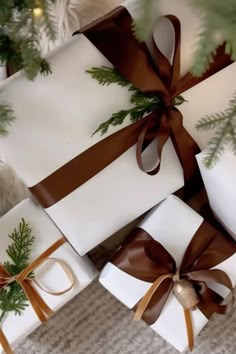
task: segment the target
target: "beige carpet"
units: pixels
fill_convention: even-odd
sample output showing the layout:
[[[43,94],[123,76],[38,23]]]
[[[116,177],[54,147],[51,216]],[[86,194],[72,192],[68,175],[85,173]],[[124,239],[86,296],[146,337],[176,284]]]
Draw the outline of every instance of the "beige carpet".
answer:
[[[168,344],[143,322],[133,322],[131,312],[100,286],[98,282],[94,282],[53,317],[46,326],[42,326],[16,348],[16,354],[131,354],[176,354],[179,353]],[[236,311],[230,315],[223,317],[219,315],[213,317],[197,339],[194,354],[232,354],[236,353]]]

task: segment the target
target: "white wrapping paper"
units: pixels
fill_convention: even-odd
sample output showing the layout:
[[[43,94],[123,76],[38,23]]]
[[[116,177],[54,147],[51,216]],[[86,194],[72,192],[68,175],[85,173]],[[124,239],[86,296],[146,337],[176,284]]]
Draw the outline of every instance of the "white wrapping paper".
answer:
[[[22,218],[27,222],[32,230],[32,235],[36,236],[32,248],[32,252],[30,256],[30,261],[34,261],[39,256],[57,240],[62,237],[61,233],[44,211],[43,209],[30,200],[25,200],[18,205],[0,219],[0,227],[1,231],[0,242],[0,263],[9,260],[6,254],[6,250],[11,241],[8,235],[12,233],[15,227],[17,229]],[[82,257],[77,254],[67,242],[56,250],[51,256],[65,261],[72,271],[75,279],[75,287],[69,292],[60,296],[56,296],[50,295],[37,288],[37,289],[51,309],[55,311],[61,307],[88,285],[90,284],[97,274],[95,268],[86,256]],[[15,345],[20,340],[24,338],[41,324],[30,304],[23,312],[21,316],[15,316],[14,313],[9,313],[5,318],[1,324],[3,330],[7,338],[11,345]],[[59,291],[68,288],[69,282],[62,270],[60,266],[48,262],[37,269],[34,273],[37,278],[45,287],[51,291]]]
[[[111,65],[98,50],[81,34],[73,38],[49,57],[52,66],[53,74],[45,78],[39,77],[33,82],[28,81],[23,75],[17,74],[7,81],[2,87],[5,96],[12,104],[17,118],[10,128],[9,136],[0,140],[0,150],[6,157],[29,188],[39,182],[57,169],[101,139],[99,135],[91,136],[95,129],[114,112],[129,107],[129,91],[117,85],[101,86],[85,72],[92,66]],[[174,151],[172,143],[168,141],[164,148],[161,169],[157,176],[148,176],[138,169],[135,157],[135,146],[130,149],[103,171],[62,200],[46,210],[49,215],[79,253],[83,255],[111,235],[178,189],[183,186],[183,176],[181,167]],[[202,115],[207,113],[208,107],[217,109],[221,106],[222,96],[228,97],[234,86],[234,77],[236,66],[232,65],[225,74],[222,72],[187,92],[183,95],[189,102],[180,107],[184,117],[184,123],[201,147],[206,147],[207,137],[195,132],[195,123]],[[160,15],[171,13],[176,14],[182,22],[182,74],[188,70],[192,62],[193,44],[199,20],[185,0],[175,4],[171,1],[161,1]],[[173,46],[172,29],[163,20],[155,32],[155,36],[163,51],[171,58]],[[131,14],[135,14],[134,2],[129,0],[126,4]],[[113,127],[108,133],[116,132],[121,127]],[[214,89],[214,94],[207,94]],[[220,96],[221,102],[216,98]]]
[[[235,184],[236,180],[236,157],[233,151],[227,150],[222,156],[220,161],[211,169],[206,169],[203,163],[204,151],[197,155],[197,159],[202,176],[208,196],[211,207],[216,216],[223,225],[234,238],[236,241],[236,221],[235,212],[236,192],[236,188]]]
[[[184,253],[193,236],[203,221],[203,218],[194,211],[175,196],[170,196],[163,202],[152,210],[139,226],[147,231],[154,239],[161,243],[174,258],[178,266],[180,266]],[[151,284],[137,279],[125,273],[109,262],[101,273],[99,280],[102,285],[118,299],[128,307],[131,308],[141,299],[149,288]],[[183,309],[172,293],[165,305],[159,318],[151,327],[167,341],[180,351],[187,349],[187,337]],[[236,254],[215,267],[225,271],[230,277],[234,285],[236,284],[236,275],[235,271],[236,261]],[[196,337],[209,320],[198,309],[192,312],[194,334]],[[227,292],[221,294],[225,296]],[[213,289],[222,291],[222,289]]]

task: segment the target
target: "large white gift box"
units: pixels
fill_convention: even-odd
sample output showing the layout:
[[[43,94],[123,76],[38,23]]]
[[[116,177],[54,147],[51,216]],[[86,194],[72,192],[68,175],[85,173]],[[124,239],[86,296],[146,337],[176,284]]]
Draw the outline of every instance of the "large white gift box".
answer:
[[[15,229],[17,230],[22,217],[32,230],[32,234],[35,238],[30,256],[29,263],[31,263],[59,239],[63,236],[59,230],[41,207],[28,199],[23,201],[6,214],[0,220],[1,235],[0,240],[1,245],[0,252],[0,260],[1,264],[10,260],[6,254],[6,250],[13,241],[8,237]],[[91,283],[96,276],[97,272],[95,268],[86,256],[82,257],[75,252],[67,241],[57,249],[50,257],[58,259],[66,263],[73,275],[74,279],[74,287],[68,292],[59,296],[55,296],[48,294],[37,287],[37,290],[50,308],[55,312]],[[9,343],[14,346],[19,341],[27,336],[41,324],[36,314],[30,304],[18,317],[12,312],[6,315],[1,323],[1,327]],[[66,275],[58,264],[49,261],[43,264],[33,272],[36,280],[45,288],[51,292],[56,292],[61,291],[69,287],[70,282]]]
[[[205,151],[203,151],[197,155],[197,159],[201,173],[203,181],[205,185],[210,205],[215,215],[218,219],[232,236],[236,239],[236,221],[235,212],[236,190],[235,186],[236,176],[236,157],[233,151],[226,150],[216,165],[211,168],[206,168],[203,161],[204,157]]]
[[[175,259],[177,267],[179,267],[186,249],[195,233],[203,222],[203,218],[178,198],[174,196],[170,196],[164,201],[155,207],[145,218],[139,226],[150,234],[152,238],[160,243],[170,254]],[[142,298],[150,287],[151,283],[140,280],[128,274],[109,262],[105,266],[100,275],[99,280],[102,285],[118,299],[129,308],[133,308]],[[151,327],[155,331],[178,350],[183,352],[187,347],[187,340],[186,327],[183,313],[183,309],[174,295],[171,293],[163,309],[159,318]],[[236,253],[222,263],[218,264],[215,268],[225,271],[232,280],[234,286],[236,283],[236,275],[235,271],[236,259]],[[208,321],[208,320],[200,310],[196,309],[192,314],[194,336],[196,337]],[[213,288],[223,296],[228,294],[227,289],[222,293],[222,287],[217,288],[217,286]]]
[[[99,141],[101,137],[97,134],[91,138],[91,135],[100,124],[118,110],[129,107],[129,91],[117,85],[101,86],[85,71],[95,66],[112,66],[105,58],[89,41],[83,34],[76,36],[49,56],[53,73],[45,78],[40,76],[33,82],[28,81],[23,74],[18,73],[4,83],[1,88],[5,97],[11,102],[15,112],[16,120],[9,129],[9,135],[0,141],[0,150],[15,169],[28,187],[34,186],[69,161]],[[135,156],[135,145],[110,165],[91,179],[58,202],[45,210],[78,252],[83,255],[114,233],[184,185],[183,173],[172,143],[168,140],[164,148],[160,172],[154,176],[147,175],[138,169]],[[184,96],[188,102],[181,106],[185,125],[201,147],[205,147],[208,139],[196,132],[195,127],[198,118],[207,113],[208,108],[221,109],[222,96],[229,97],[234,87],[233,79],[236,69],[236,63],[186,92]],[[177,5],[170,1],[162,1],[158,15],[164,15],[170,13],[176,14],[180,18],[182,25],[182,74],[191,67],[193,52],[192,44],[194,40],[199,20],[191,7],[184,1]],[[172,29],[164,22],[158,25],[155,37],[164,53],[171,58],[173,46]],[[124,6],[135,16],[134,1],[128,1]],[[109,130],[109,135],[120,129],[120,127],[114,127]],[[211,89],[215,92],[209,95]],[[167,34],[161,36],[157,33]]]

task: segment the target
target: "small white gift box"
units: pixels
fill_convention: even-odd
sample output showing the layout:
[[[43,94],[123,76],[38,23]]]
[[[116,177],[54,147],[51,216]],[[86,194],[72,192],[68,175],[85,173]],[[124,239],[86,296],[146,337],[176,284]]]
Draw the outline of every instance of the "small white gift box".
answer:
[[[236,176],[236,157],[233,151],[228,150],[224,152],[221,158],[213,168],[207,169],[204,165],[203,161],[204,155],[204,151],[197,155],[197,159],[201,173],[205,186],[209,200],[210,205],[215,215],[222,224],[232,236],[236,239],[236,221],[235,212],[236,190],[235,186]]]
[[[52,245],[63,236],[41,207],[37,205],[32,201],[28,199],[19,204],[0,219],[1,236],[0,239],[1,246],[0,251],[0,260],[1,264],[7,261],[11,261],[7,255],[6,250],[13,241],[8,237],[15,229],[17,230],[22,217],[32,230],[32,234],[35,238],[29,260],[30,264]],[[51,295],[37,287],[37,290],[45,302],[55,312],[91,283],[96,276],[97,272],[95,268],[86,256],[82,257],[75,252],[67,241],[57,249],[50,257],[58,259],[65,262],[73,274],[74,280],[74,285],[72,289],[64,294],[57,296]],[[4,317],[1,326],[3,332],[10,344],[14,346],[19,341],[27,336],[41,324],[33,308],[29,302],[29,306],[18,316],[11,312]],[[35,278],[45,288],[51,292],[57,292],[66,289],[70,284],[69,280],[59,265],[49,260],[33,271]]]
[[[100,124],[118,110],[130,107],[128,90],[117,85],[102,86],[85,71],[95,66],[112,66],[105,58],[90,42],[83,34],[76,36],[49,56],[53,73],[47,77],[39,77],[33,82],[27,81],[23,74],[17,74],[8,80],[2,87],[5,97],[12,103],[17,120],[10,127],[9,135],[0,141],[0,150],[15,169],[28,187],[34,186],[79,154],[102,139],[98,134],[91,138],[91,135]],[[97,175],[55,204],[45,210],[77,251],[83,255],[114,233],[184,185],[183,172],[172,144],[169,139],[164,147],[160,172],[154,176],[147,175],[138,169],[135,157],[135,145]],[[234,88],[233,79],[236,68],[236,63],[186,92],[184,96],[188,102],[181,106],[185,125],[202,148],[206,146],[207,138],[195,131],[196,121],[211,108],[218,109],[223,95],[229,97]],[[191,67],[193,50],[191,46],[195,38],[198,18],[187,4],[175,5],[170,1],[162,1],[159,16],[171,13],[180,17],[182,25],[182,74]],[[167,40],[166,32],[168,27],[165,20],[155,32],[155,37],[164,53],[171,57],[173,47],[172,30],[167,32],[171,40]],[[124,4],[135,17],[135,8],[133,0]],[[112,127],[108,133],[116,132],[121,127]],[[186,8],[187,14],[180,10]],[[215,92],[208,96],[210,90]],[[165,32],[165,36],[157,34]]]
[[[180,265],[184,254],[192,238],[202,223],[204,219],[175,196],[170,196],[150,212],[139,226],[142,229],[149,233],[151,237],[162,245],[176,261],[177,269]],[[128,274],[109,262],[102,271],[99,280],[102,285],[118,299],[128,307],[133,308],[142,298],[150,287],[151,283],[136,278]],[[151,327],[155,331],[178,350],[183,352],[187,347],[187,338],[185,322],[182,307],[174,295],[170,294],[159,318]],[[236,283],[236,275],[235,271],[236,255],[234,254],[227,259],[216,266],[215,268],[225,271],[231,279],[234,286]],[[208,320],[200,310],[197,309],[192,312],[192,317],[194,337],[196,337],[206,324]],[[228,291],[222,292],[222,287],[214,287],[214,290],[218,292],[224,297],[227,295]],[[122,253],[122,248],[118,251]]]

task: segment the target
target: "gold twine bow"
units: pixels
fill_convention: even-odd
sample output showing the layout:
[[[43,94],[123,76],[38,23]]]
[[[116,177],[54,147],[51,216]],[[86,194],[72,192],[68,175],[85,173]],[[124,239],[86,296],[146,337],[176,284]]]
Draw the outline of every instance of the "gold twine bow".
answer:
[[[54,311],[48,306],[39,293],[36,289],[36,287],[49,294],[55,296],[59,296],[64,294],[70,291],[74,286],[75,280],[72,272],[66,262],[56,258],[48,257],[53,253],[67,241],[64,237],[63,237],[58,240],[44,252],[34,261],[17,275],[12,276],[4,267],[1,263],[0,266],[0,287],[6,286],[14,282],[16,282],[20,285],[34,310],[41,323],[47,322],[49,318],[54,314]],[[32,272],[38,268],[41,265],[49,261],[51,261],[56,264],[60,265],[63,271],[69,280],[70,284],[67,288],[61,291],[55,292],[50,291],[45,288],[38,282],[36,278],[31,276]],[[7,354],[13,354],[12,349],[2,329],[0,329],[0,343]]]

